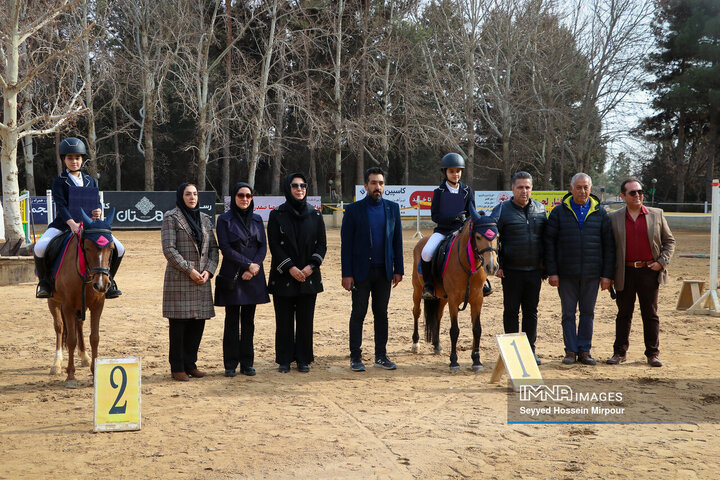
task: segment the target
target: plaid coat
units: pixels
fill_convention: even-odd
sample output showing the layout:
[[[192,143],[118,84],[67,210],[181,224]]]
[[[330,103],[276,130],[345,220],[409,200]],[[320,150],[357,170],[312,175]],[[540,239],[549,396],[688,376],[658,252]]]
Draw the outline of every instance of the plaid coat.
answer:
[[[165,213],[161,232],[162,250],[168,262],[165,270],[163,294],[163,316],[167,318],[188,319],[207,319],[215,316],[211,286],[209,281],[202,285],[196,284],[189,276],[193,268],[201,273],[206,270],[213,276],[216,270],[219,259],[218,247],[213,230],[213,222],[207,214],[201,213],[201,219],[203,235],[203,245],[201,253],[192,238],[190,226],[180,210],[176,208]]]

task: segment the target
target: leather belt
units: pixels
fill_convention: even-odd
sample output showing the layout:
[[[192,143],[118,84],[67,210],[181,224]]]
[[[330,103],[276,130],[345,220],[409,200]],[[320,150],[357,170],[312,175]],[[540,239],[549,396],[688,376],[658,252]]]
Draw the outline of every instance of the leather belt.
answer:
[[[641,268],[646,267],[652,262],[646,261],[636,261],[632,262],[625,262],[625,266],[636,268]]]

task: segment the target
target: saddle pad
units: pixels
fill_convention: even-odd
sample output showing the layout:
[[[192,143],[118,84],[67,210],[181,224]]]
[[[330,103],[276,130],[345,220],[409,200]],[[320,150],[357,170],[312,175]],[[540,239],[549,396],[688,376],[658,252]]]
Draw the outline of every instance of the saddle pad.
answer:
[[[57,278],[58,273],[66,256],[71,238],[74,236],[68,232],[69,233],[62,236],[61,250],[61,254],[56,257],[54,261],[53,271],[53,279]],[[81,249],[80,242],[78,242],[77,249],[77,255],[79,259],[79,270],[81,275],[85,275],[86,271],[85,259]]]
[[[457,238],[458,231],[450,234],[439,244],[435,252],[431,261],[431,270],[435,278],[444,278],[450,251],[452,250],[454,243]],[[421,266],[422,258],[418,262],[417,269],[419,276],[422,277],[422,271]]]

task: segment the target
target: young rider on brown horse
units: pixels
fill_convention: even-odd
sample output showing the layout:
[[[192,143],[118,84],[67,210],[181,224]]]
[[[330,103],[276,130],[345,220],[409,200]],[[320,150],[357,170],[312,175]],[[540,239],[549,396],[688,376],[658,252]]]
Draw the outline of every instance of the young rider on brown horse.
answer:
[[[37,298],[52,298],[52,289],[49,269],[45,261],[45,252],[52,239],[68,231],[75,233],[79,232],[80,225],[70,212],[70,190],[78,188],[98,188],[96,180],[90,176],[81,172],[81,168],[87,155],[84,143],[78,138],[71,137],[63,140],[59,146],[59,154],[66,168],[52,183],[52,194],[57,212],[56,217],[34,247],[35,264],[39,280],[36,293]],[[113,280],[110,289],[105,293],[105,298],[115,298],[123,293],[117,288],[114,278],[120,264],[125,251],[124,247],[118,239],[113,236],[115,249],[110,266],[110,275]],[[102,209],[98,193],[97,200],[89,216],[94,220],[101,218]]]
[[[421,266],[424,284],[423,291],[423,298],[430,299],[434,298],[434,285],[431,264],[432,258],[437,248],[447,235],[461,228],[467,218],[471,218],[475,224],[479,218],[475,205],[473,189],[460,181],[465,164],[463,157],[456,153],[448,153],[441,159],[441,169],[444,179],[441,185],[434,190],[431,206],[431,218],[437,224],[432,235],[428,240],[421,254],[422,259]]]

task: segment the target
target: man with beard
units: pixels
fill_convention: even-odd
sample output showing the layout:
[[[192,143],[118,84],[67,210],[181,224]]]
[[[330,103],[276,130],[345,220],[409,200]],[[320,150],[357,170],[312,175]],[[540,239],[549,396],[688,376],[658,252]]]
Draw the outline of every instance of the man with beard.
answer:
[[[387,311],[391,288],[396,286],[402,279],[404,273],[402,243],[402,228],[398,203],[382,199],[385,186],[383,169],[376,167],[366,170],[364,177],[366,197],[351,204],[346,207],[341,230],[341,253],[342,287],[352,292],[352,307],[349,325],[350,337],[351,370],[359,372],[366,370],[362,360],[362,329],[370,297],[372,293],[372,309],[374,318],[375,358],[374,366],[389,370],[396,370],[396,365],[388,359],[386,348],[388,337],[388,320]]]

